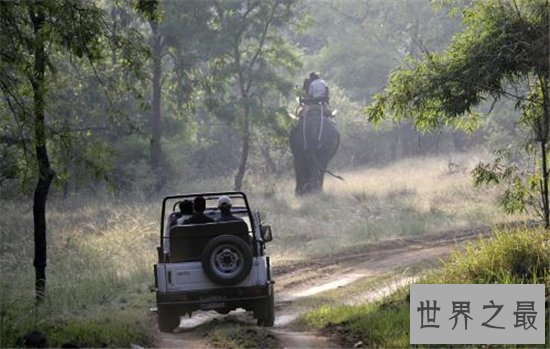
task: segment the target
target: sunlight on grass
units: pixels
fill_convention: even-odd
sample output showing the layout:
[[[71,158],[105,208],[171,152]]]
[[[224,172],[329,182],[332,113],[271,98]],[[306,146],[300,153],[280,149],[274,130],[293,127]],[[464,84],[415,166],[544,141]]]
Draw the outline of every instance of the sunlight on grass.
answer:
[[[540,228],[520,228],[496,230],[490,238],[469,243],[467,247],[455,250],[440,268],[428,273],[416,283],[430,283],[443,284],[447,283],[476,284],[514,284],[529,283],[546,285],[546,299],[550,288],[550,236],[547,230]],[[355,305],[347,305],[340,302],[328,302],[305,314],[298,319],[298,323],[305,328],[323,328],[336,336],[344,347],[351,347],[360,341],[367,347],[409,347],[409,286],[400,288],[394,293],[379,301]],[[546,332],[546,345],[520,346],[524,347],[545,348],[550,341],[550,334]],[[550,320],[550,310],[546,307],[546,321]],[[358,288],[353,283],[345,288]],[[346,293],[345,289],[336,292]],[[361,293],[356,291],[355,296]],[[367,293],[368,289],[361,292]]]
[[[464,155],[464,159],[454,159],[461,163],[460,171],[451,173],[447,167],[448,157],[403,160],[388,167],[358,170],[342,173],[345,182],[327,177],[323,194],[297,198],[293,194],[293,179],[287,179],[277,184],[278,191],[252,191],[252,202],[264,212],[264,217],[273,227],[277,237],[273,243],[272,252],[280,262],[309,258],[367,243],[402,237],[420,236],[526,219],[526,216],[506,216],[497,206],[498,193],[492,188],[474,189],[469,172],[478,159]],[[269,184],[264,184],[264,188],[269,188]]]
[[[106,312],[127,313],[120,321],[129,321],[126,331],[151,332],[142,320],[149,317],[148,310],[154,303],[154,294],[147,292],[154,282],[152,269],[156,256],[156,247],[159,243],[159,221],[162,197],[149,198],[139,193],[120,197],[100,192],[96,197],[71,197],[66,200],[53,196],[48,203],[48,230],[47,305],[37,314],[33,305],[34,289],[32,208],[29,201],[0,201],[3,218],[0,224],[1,253],[0,258],[2,313],[2,345],[17,346],[16,339],[29,330],[81,324],[83,333],[90,322],[102,323]],[[340,252],[363,245],[396,238],[421,236],[526,218],[505,216],[496,207],[496,192],[487,189],[473,190],[469,173],[470,162],[465,161],[461,171],[451,174],[446,167],[447,158],[407,159],[387,167],[360,169],[341,174],[347,179],[343,182],[326,177],[325,193],[304,197],[294,197],[294,178],[247,178],[245,191],[253,208],[261,211],[264,222],[272,226],[275,238],[268,247],[274,265],[278,266]],[[218,180],[186,182],[165,189],[167,194],[222,190],[232,188],[230,179],[225,177]],[[80,341],[87,346],[100,346],[105,343],[116,346],[129,346],[129,342],[109,342],[110,333],[97,336],[97,342]],[[74,340],[75,330],[66,331],[65,340]],[[145,335],[136,344],[150,345]],[[105,323],[114,330],[127,327]]]
[[[44,304],[37,308],[34,304],[34,269],[32,265],[32,218],[28,210],[21,213],[19,204],[2,202],[2,208],[6,218],[0,231],[2,240],[1,273],[2,324],[1,328],[2,346],[16,346],[19,337],[31,330],[39,330],[47,334],[50,346],[59,347],[65,342],[87,347],[125,347],[133,343],[147,345],[151,344],[149,308],[153,300],[148,289],[153,285],[152,270],[158,238],[156,224],[150,217],[135,212],[153,213],[153,204],[149,209],[141,203],[127,204],[91,200],[85,203],[78,198],[72,198],[67,201],[52,204],[49,216],[47,287],[48,296]]]

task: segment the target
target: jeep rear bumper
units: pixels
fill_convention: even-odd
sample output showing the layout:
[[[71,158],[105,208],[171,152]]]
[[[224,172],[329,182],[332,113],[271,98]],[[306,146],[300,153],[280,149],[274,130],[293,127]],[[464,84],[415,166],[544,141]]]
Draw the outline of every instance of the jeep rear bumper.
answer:
[[[240,308],[247,310],[254,310],[258,302],[262,302],[273,293],[273,283],[269,282],[262,286],[236,287],[220,288],[211,290],[162,293],[157,291],[156,295],[157,305],[159,309],[161,308],[182,314],[192,312],[198,310],[211,310],[228,311]]]

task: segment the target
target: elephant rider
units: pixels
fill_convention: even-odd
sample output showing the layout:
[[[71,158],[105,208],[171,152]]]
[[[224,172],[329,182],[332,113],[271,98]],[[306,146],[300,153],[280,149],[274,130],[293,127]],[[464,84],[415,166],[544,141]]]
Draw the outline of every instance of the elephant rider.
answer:
[[[321,114],[325,116],[331,116],[332,114],[329,103],[329,91],[328,84],[324,80],[320,78],[320,73],[316,72],[311,72],[308,78],[304,80],[303,87],[305,98],[300,100],[304,104],[306,113],[312,113]]]

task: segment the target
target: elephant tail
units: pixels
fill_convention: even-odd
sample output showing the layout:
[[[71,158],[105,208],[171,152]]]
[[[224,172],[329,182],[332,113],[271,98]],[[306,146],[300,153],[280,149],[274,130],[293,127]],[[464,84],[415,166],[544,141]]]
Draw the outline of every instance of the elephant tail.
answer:
[[[328,174],[335,178],[336,178],[342,181],[345,181],[345,179],[341,176],[335,174],[326,168],[322,168],[319,164],[314,152],[313,153],[312,151],[311,156],[315,164],[321,172],[327,173]]]
[[[335,174],[329,170],[327,169],[326,169],[323,171],[330,175],[342,181],[345,181],[345,179],[341,176]]]

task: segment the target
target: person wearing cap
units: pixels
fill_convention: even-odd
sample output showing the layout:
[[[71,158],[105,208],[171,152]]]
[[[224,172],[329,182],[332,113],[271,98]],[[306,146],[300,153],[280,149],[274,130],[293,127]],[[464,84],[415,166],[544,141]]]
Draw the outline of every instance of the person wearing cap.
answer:
[[[206,202],[203,196],[196,196],[193,202],[193,208],[195,212],[190,218],[184,220],[182,224],[196,224],[214,222],[214,220],[204,214],[206,207]]]
[[[234,216],[231,213],[231,202],[229,197],[224,195],[225,196],[220,196],[218,200],[218,207],[220,211],[221,215],[219,219],[217,220],[218,222],[235,221],[242,221],[242,219]]]

